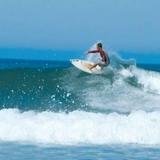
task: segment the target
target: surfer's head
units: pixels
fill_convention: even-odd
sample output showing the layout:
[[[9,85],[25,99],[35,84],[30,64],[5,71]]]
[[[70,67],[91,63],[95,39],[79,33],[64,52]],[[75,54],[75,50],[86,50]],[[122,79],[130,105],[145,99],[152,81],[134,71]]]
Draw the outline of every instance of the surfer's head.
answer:
[[[102,48],[102,43],[97,43],[97,47],[100,48]]]

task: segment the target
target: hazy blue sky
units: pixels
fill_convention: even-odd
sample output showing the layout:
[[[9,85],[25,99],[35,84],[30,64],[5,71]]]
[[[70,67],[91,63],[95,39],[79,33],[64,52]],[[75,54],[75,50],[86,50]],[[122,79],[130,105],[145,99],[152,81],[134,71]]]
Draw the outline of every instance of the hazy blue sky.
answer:
[[[35,48],[69,50],[81,50],[85,49],[98,40],[102,40],[107,48],[117,51],[146,52],[160,52],[160,22],[159,18],[160,14],[160,0],[0,0],[0,47],[6,47]]]

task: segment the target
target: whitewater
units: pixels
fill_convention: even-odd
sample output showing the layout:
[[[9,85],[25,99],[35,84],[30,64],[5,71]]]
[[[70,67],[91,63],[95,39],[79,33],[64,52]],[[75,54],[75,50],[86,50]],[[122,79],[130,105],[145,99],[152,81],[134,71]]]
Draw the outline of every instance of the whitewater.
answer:
[[[56,144],[65,145],[87,145],[96,144],[100,145],[109,144],[122,144],[133,143],[137,144],[158,145],[160,144],[160,112],[153,112],[149,113],[142,111],[137,111],[133,112],[128,115],[121,115],[117,113],[104,114],[100,113],[92,113],[80,111],[75,111],[68,114],[64,113],[59,113],[47,112],[36,113],[31,111],[22,113],[15,109],[5,109],[0,111],[0,140],[13,142],[13,141],[30,143],[35,144],[51,144],[58,145]]]

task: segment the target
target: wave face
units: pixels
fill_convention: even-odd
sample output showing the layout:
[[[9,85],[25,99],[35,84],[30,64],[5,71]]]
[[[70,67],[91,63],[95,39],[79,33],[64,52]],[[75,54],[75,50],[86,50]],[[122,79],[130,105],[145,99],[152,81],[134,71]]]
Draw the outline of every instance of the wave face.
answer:
[[[102,75],[91,75],[84,73],[69,65],[65,67],[14,67],[6,69],[1,68],[0,73],[0,139],[2,141],[14,141],[31,143],[56,144],[67,144],[71,145],[88,144],[123,144],[130,143],[160,145],[160,89],[160,73],[155,71],[151,71],[137,67],[134,60],[124,60],[112,53],[111,58],[111,66],[107,67]]]

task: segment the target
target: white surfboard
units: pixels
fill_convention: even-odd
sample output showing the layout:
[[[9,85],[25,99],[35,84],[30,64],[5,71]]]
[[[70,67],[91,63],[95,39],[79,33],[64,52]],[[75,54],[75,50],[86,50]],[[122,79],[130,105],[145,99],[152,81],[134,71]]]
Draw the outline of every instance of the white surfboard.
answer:
[[[85,60],[75,59],[71,59],[70,62],[77,68],[82,71],[87,72],[85,73],[96,74],[101,74],[102,72],[102,67],[98,65],[94,68],[90,70],[89,68],[95,64],[96,64],[96,63]]]

